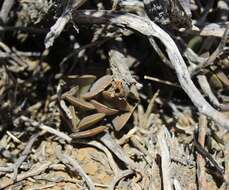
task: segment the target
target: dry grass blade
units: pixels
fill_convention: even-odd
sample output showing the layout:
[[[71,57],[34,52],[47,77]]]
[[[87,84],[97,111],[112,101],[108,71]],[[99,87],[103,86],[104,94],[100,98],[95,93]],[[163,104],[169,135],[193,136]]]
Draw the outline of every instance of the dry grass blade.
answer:
[[[76,112],[75,111],[74,106],[69,106],[70,112],[71,110],[71,116],[72,114],[71,122],[73,127],[73,131],[75,128],[76,130],[80,122],[80,119],[76,116]]]
[[[76,75],[69,75],[64,79],[69,83],[71,83],[81,86],[92,84],[96,79],[96,76],[94,75],[84,75],[80,76]]]
[[[204,62],[194,69],[191,74],[192,74],[192,75],[197,73],[202,69],[214,63],[215,60],[219,54],[223,49],[226,43],[229,31],[229,24],[227,24],[227,25],[224,32],[223,36],[220,43],[219,44],[217,48],[210,56],[207,60],[208,61]]]
[[[147,109],[143,116],[143,122],[142,124],[145,129],[147,126],[148,121],[150,117],[150,115],[153,110],[155,103],[155,101],[159,94],[159,89],[154,95],[150,101],[147,107]]]
[[[170,155],[167,143],[166,144],[165,133],[165,128],[163,128],[159,131],[158,136],[158,141],[160,149],[161,155],[160,153],[161,158],[162,176],[164,190],[171,190],[173,189],[172,186],[170,170],[170,165],[171,161],[170,159]]]
[[[153,81],[167,85],[173,86],[179,88],[181,87],[177,84],[175,83],[173,83],[169,81],[162,80],[154,77],[148,76],[144,76],[144,80],[145,79]]]
[[[219,79],[225,86],[229,87],[229,79],[227,75],[223,72],[222,71],[218,71],[217,74],[216,74]]]

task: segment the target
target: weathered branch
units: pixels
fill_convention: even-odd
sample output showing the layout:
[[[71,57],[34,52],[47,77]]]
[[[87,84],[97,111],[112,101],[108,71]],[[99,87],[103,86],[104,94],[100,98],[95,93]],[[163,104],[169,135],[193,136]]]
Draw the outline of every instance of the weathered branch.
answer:
[[[75,22],[81,23],[96,24],[112,24],[134,30],[146,36],[150,39],[155,37],[159,39],[163,43],[166,48],[167,53],[172,65],[175,69],[177,77],[183,89],[190,98],[195,106],[197,107],[199,111],[212,119],[221,126],[225,128],[229,129],[229,119],[223,113],[219,112],[212,107],[204,98],[200,92],[196,87],[192,81],[186,65],[175,43],[171,37],[163,30],[157,25],[153,22],[147,18],[141,17],[131,14],[116,13],[108,11],[81,11],[73,10],[72,14],[72,18],[73,18]]]

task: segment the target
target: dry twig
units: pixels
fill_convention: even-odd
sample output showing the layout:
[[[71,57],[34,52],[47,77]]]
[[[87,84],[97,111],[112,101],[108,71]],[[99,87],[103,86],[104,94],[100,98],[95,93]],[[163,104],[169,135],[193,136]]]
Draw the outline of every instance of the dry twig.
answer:
[[[206,190],[208,189],[207,184],[205,172],[205,161],[201,154],[197,154],[197,171],[198,189],[201,190]],[[200,144],[200,145],[204,147],[205,145],[205,139],[207,124],[207,120],[206,116],[202,115],[201,115],[199,119],[199,130],[198,141]]]
[[[27,178],[32,177],[38,175],[46,170],[51,164],[51,162],[47,162],[49,161],[46,162],[41,164],[42,163],[38,163],[33,166],[29,171],[22,173],[18,175],[15,181],[11,179],[7,180],[5,180],[1,183],[0,188],[1,189],[3,189],[10,186],[11,185],[12,185],[17,182],[19,182]]]
[[[15,0],[4,0],[0,13],[0,17],[3,22],[3,23],[7,23],[7,22],[9,18],[9,13],[15,2]]]
[[[73,170],[79,174],[86,183],[89,189],[92,190],[96,190],[96,189],[90,177],[88,176],[87,175],[77,161],[62,152],[61,153],[61,149],[62,148],[58,147],[57,148],[56,154],[58,159],[63,163],[68,166],[70,165]]]
[[[164,127],[159,131],[158,136],[158,141],[160,149],[161,163],[162,174],[163,188],[165,190],[173,190],[172,185],[170,173],[170,164],[171,162],[169,150],[167,145],[165,135],[165,131],[166,129]]]
[[[115,190],[115,187],[119,181],[123,178],[132,174],[133,174],[133,171],[131,170],[126,170],[121,172],[118,174],[119,175],[115,177],[112,181],[108,189],[109,190]]]

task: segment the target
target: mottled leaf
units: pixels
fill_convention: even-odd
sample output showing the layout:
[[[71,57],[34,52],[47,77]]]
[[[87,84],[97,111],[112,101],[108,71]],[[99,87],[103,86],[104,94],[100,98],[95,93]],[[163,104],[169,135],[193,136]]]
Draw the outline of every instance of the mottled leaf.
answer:
[[[89,92],[81,96],[84,97],[82,98],[89,99],[94,97],[101,92],[107,87],[111,84],[112,80],[112,76],[110,75],[106,75],[102,77],[95,82],[92,86]]]
[[[71,95],[72,96],[76,95],[79,89],[79,86],[76,86],[72,88],[68,91],[63,94],[62,93],[62,98],[63,98],[67,95]]]
[[[82,109],[89,110],[93,110],[95,109],[94,105],[90,103],[75,97],[70,95],[66,95],[65,94],[64,99],[76,107],[80,107]]]
[[[105,116],[105,114],[103,113],[95,113],[97,114],[93,114],[85,117],[80,121],[78,128],[81,130],[87,129],[88,128],[102,120]]]
[[[94,75],[84,75],[80,76],[76,75],[70,75],[65,78],[66,82],[75,84],[81,86],[92,84],[96,79],[96,76]]]
[[[226,76],[224,72],[220,71],[217,73],[217,76],[222,83],[226,86],[228,87],[229,85],[229,80],[227,76]]]
[[[131,85],[130,89],[129,96],[130,97],[134,99],[139,101],[140,99],[138,91],[136,85]]]
[[[90,102],[94,105],[95,109],[100,113],[105,113],[107,115],[113,115],[119,112],[119,110],[111,108],[95,100],[91,100]]]
[[[106,126],[101,126],[91,129],[83,131],[82,131],[75,133],[71,134],[71,136],[73,139],[76,138],[83,138],[92,137],[103,132],[103,131],[109,127]]]
[[[116,131],[119,131],[123,128],[130,118],[132,114],[132,112],[126,112],[128,113],[124,113],[115,117],[112,121],[112,125],[113,124]]]
[[[114,97],[110,96],[110,93],[106,91],[105,91],[102,93],[105,100],[107,100],[110,105],[113,105],[111,106],[121,111],[130,111],[132,108],[130,104],[129,104],[125,98]]]

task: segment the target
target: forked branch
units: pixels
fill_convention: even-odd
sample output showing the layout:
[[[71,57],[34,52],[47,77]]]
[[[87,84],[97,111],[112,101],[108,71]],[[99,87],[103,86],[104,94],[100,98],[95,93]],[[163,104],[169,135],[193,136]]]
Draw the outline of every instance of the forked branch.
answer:
[[[96,11],[90,10],[92,11],[84,10],[81,11],[77,10],[73,10],[72,14],[72,18],[73,18],[75,22],[81,23],[92,24],[112,24],[121,27],[127,28],[138,32],[148,37],[149,40],[153,38],[158,38],[164,45],[172,66],[175,70],[178,79],[180,84],[183,89],[200,112],[212,119],[218,124],[224,128],[229,129],[229,118],[224,115],[223,113],[216,110],[207,102],[192,81],[186,65],[183,58],[180,53],[174,41],[166,32],[153,22],[147,18],[141,17],[136,15],[125,13],[120,13],[108,11]]]

